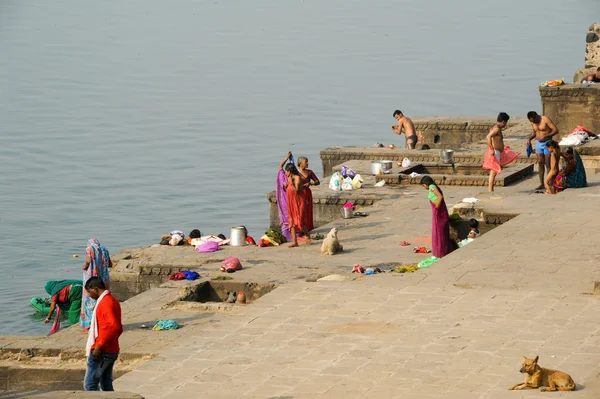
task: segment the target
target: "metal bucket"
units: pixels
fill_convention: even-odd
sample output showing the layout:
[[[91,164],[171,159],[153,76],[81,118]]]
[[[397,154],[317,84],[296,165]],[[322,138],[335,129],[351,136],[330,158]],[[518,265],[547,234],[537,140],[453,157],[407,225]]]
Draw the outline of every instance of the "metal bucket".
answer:
[[[442,149],[444,150],[440,150],[440,158],[443,163],[449,164],[453,162],[453,155],[454,151],[452,150]]]
[[[353,218],[354,214],[354,209],[352,208],[341,208],[340,211],[344,219],[348,219]]]
[[[240,226],[236,227],[232,227],[231,229],[230,240],[230,245],[233,246],[245,246],[246,244],[246,228],[243,226]]]
[[[393,162],[389,160],[383,160],[379,161],[371,161],[370,167],[371,175],[386,174],[391,173],[392,167]]]

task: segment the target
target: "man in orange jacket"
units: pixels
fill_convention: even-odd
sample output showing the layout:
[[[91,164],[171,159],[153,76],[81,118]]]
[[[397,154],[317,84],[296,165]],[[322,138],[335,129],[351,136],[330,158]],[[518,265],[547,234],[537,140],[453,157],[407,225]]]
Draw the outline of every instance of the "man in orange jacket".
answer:
[[[113,391],[112,377],[114,364],[119,354],[119,344],[118,340],[123,331],[121,319],[121,309],[119,303],[106,288],[104,283],[99,277],[92,277],[85,283],[85,288],[91,298],[97,301],[94,309],[86,347],[87,367],[83,388],[87,391],[98,391],[100,386],[103,391]]]

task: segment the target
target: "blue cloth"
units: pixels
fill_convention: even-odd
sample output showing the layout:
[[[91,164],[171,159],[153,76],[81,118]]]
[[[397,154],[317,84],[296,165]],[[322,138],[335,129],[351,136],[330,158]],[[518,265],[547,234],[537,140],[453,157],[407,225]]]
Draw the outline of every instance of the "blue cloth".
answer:
[[[186,277],[187,280],[194,280],[199,278],[199,274],[196,272],[188,270],[185,270],[181,273],[184,273]]]
[[[178,329],[179,327],[177,323],[173,320],[159,320],[153,328],[153,330],[157,331],[164,330],[171,330]]]
[[[83,386],[85,391],[99,391],[99,385],[102,391],[114,391],[113,386],[113,369],[114,363],[118,357],[118,353],[107,353],[102,353],[100,361],[94,361],[91,353],[87,360],[87,368],[84,379],[84,384]]]
[[[531,144],[532,143],[529,143],[526,148],[526,153],[528,158],[530,157],[533,152],[533,148]]]
[[[536,154],[542,154],[549,155],[550,153],[549,149],[547,147],[547,142],[542,142],[536,141]]]

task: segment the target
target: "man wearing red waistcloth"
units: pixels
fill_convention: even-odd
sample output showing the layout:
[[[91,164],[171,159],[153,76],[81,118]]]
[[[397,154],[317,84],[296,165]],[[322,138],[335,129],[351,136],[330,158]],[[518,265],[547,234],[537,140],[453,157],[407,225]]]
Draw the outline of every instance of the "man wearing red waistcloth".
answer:
[[[518,153],[511,151],[509,146],[505,146],[503,139],[503,135],[502,131],[506,126],[510,117],[506,112],[500,112],[497,118],[497,123],[491,128],[489,133],[486,138],[488,148],[484,159],[483,168],[489,170],[490,170],[489,181],[489,191],[494,192],[494,184],[496,175],[501,173],[501,168],[509,164],[519,157],[520,153]]]

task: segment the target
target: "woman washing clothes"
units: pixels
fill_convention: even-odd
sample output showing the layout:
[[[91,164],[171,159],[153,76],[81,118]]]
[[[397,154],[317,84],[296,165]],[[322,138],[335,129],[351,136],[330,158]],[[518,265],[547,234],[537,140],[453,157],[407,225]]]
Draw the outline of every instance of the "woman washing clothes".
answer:
[[[305,234],[307,243],[310,244],[310,235],[309,237],[307,226],[302,223],[306,220],[305,211],[306,213],[306,201],[305,196],[301,193],[304,189],[306,182],[300,175],[294,164],[287,164],[285,167],[285,173],[288,180],[286,187],[286,191],[288,214],[288,221],[290,229],[292,241],[291,247],[298,247],[298,242],[297,233],[301,231]]]
[[[80,316],[82,300],[82,280],[53,280],[46,283],[45,288],[46,292],[51,296],[51,303],[48,315],[43,323],[49,323],[56,309],[56,314],[54,322],[49,334],[57,333],[60,329],[61,317],[62,312],[67,312],[70,326],[80,321]]]
[[[566,151],[562,155],[565,163],[556,177],[554,186],[557,193],[568,188],[580,188],[587,187],[587,179],[584,166],[580,156],[572,147],[568,147]]]
[[[88,240],[88,245],[86,249],[86,262],[82,268],[83,272],[83,287],[89,278],[94,277],[99,277],[104,283],[108,291],[110,289],[109,268],[112,268],[112,262],[108,250],[95,238]],[[89,330],[93,311],[96,301],[89,296],[87,292],[83,289],[81,315],[81,324],[83,329]]]
[[[420,184],[428,191],[428,197],[432,210],[432,254],[437,258],[442,258],[451,252],[456,248],[450,237],[449,228],[449,215],[442,191],[430,176],[424,176],[421,180]]]
[[[303,216],[303,224],[309,232],[314,229],[313,210],[313,198],[310,186],[316,186],[320,185],[320,181],[313,171],[308,168],[309,163],[307,158],[303,156],[298,158],[298,170],[299,174],[304,180],[303,190],[299,193],[305,198],[305,212]]]

